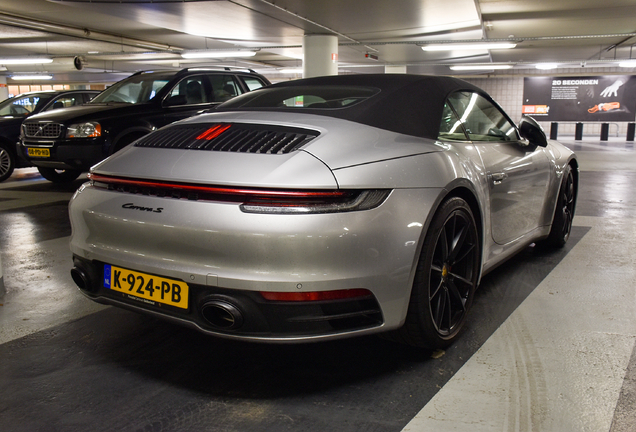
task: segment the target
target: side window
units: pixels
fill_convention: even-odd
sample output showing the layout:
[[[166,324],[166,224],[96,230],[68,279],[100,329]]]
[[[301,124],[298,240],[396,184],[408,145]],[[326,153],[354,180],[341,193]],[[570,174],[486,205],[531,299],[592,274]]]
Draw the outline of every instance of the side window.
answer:
[[[208,103],[208,92],[206,92],[206,84],[204,76],[192,76],[182,79],[172,90],[166,100],[166,105],[187,105],[204,103]]]
[[[242,93],[239,85],[235,80],[234,76],[230,75],[210,75],[210,80],[212,87],[215,102],[223,102],[228,100]]]
[[[82,94],[73,94],[69,95],[62,96],[56,99],[53,103],[46,107],[44,111],[47,111],[60,108],[64,108],[77,105],[80,105],[84,103],[84,100]]]
[[[266,86],[263,82],[258,79],[254,77],[242,77],[242,79],[245,84],[250,91],[255,90],[259,88]]]
[[[448,102],[455,109],[461,120],[471,141],[517,141],[519,137],[515,126],[509,122],[503,113],[494,105],[489,101],[476,93],[464,92],[458,92],[450,96]]]
[[[7,104],[3,103],[3,106],[0,110],[0,116],[26,116],[33,112],[36,107],[39,102],[40,104],[40,98],[36,96],[24,96],[24,97],[12,99],[10,103]]]
[[[457,140],[464,141],[468,140],[463,127],[462,123],[450,106],[449,103],[445,103],[443,110],[439,133],[439,139],[446,140]]]

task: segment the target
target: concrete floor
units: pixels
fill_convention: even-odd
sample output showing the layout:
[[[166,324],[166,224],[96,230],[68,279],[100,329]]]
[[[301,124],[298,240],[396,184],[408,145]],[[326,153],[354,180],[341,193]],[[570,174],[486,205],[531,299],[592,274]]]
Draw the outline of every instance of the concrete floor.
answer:
[[[563,251],[541,251],[531,247],[483,279],[463,337],[445,352],[418,351],[373,337],[317,344],[286,346],[241,343],[219,340],[142,315],[91,303],[77,291],[70,277],[68,200],[81,181],[60,187],[41,179],[34,169],[19,170],[0,186],[0,247],[5,289],[0,295],[0,429],[10,431],[416,431],[633,431],[636,424],[636,193],[636,155],[633,144],[618,140],[604,143],[564,141],[580,155],[581,187],[572,236]]]

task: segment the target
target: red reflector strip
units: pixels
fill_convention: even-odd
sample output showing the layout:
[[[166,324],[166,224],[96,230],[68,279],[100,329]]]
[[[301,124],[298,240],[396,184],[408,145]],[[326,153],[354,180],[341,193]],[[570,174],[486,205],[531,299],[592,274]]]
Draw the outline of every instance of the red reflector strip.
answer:
[[[260,292],[260,293],[264,299],[272,301],[302,302],[311,301],[320,301],[346,299],[372,296],[372,293],[366,289],[349,289],[345,290],[328,291],[308,292]]]
[[[92,181],[106,184],[152,188],[167,189],[173,189],[222,195],[229,195],[245,197],[286,198],[338,198],[346,195],[347,191],[300,191],[278,190],[245,189],[195,185],[131,179],[107,176],[97,174],[89,173],[88,178]]]
[[[220,124],[212,127],[207,130],[203,133],[196,137],[197,140],[205,139],[206,140],[211,140],[217,137],[225,131],[231,127],[231,125],[226,125]]]

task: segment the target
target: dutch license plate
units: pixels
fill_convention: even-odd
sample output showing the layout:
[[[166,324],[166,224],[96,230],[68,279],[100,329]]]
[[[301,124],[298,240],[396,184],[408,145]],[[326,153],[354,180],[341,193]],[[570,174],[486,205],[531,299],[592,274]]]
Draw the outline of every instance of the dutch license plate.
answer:
[[[28,156],[33,157],[50,157],[50,149],[46,148],[27,148],[27,150]]]
[[[159,303],[173,306],[184,309],[188,309],[188,302],[189,286],[185,283],[180,281],[147,274],[118,267],[106,264],[104,267],[104,287],[127,294],[134,300],[138,300],[152,304]]]

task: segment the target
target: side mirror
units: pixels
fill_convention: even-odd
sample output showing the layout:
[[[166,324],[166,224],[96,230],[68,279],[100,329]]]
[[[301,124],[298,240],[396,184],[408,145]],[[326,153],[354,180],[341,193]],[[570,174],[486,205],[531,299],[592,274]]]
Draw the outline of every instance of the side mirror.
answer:
[[[164,101],[164,106],[171,106],[186,105],[187,103],[186,96],[184,95],[176,95],[170,97]]]
[[[522,137],[528,140],[531,144],[543,147],[547,147],[547,138],[542,128],[533,118],[528,116],[523,116],[519,123],[519,130]]]

